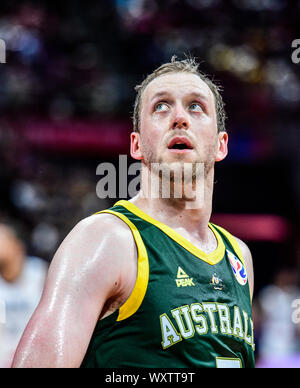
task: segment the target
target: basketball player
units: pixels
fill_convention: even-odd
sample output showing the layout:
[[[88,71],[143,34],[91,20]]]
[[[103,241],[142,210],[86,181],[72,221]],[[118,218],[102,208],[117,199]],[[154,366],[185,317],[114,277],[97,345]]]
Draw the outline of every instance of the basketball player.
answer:
[[[15,352],[24,330],[28,322],[39,302],[43,289],[48,267],[45,262],[36,257],[27,256],[26,248],[13,225],[4,224],[0,223],[0,305],[5,303],[5,323],[0,318],[0,369],[10,367]]]
[[[112,208],[81,221],[60,246],[52,262],[41,301],[26,329],[15,356],[13,367],[174,367],[254,367],[253,323],[251,317],[251,297],[253,290],[253,274],[251,254],[246,245],[223,229],[211,223],[214,165],[226,157],[228,138],[225,128],[224,106],[218,88],[206,76],[199,72],[197,63],[191,59],[180,61],[173,57],[171,62],[160,67],[138,87],[134,116],[134,131],[131,135],[131,156],[142,162],[142,181],[140,193],[129,201],[120,201]],[[154,163],[173,165],[182,172],[185,164],[204,165],[204,174],[195,174],[183,187],[190,193],[198,182],[204,189],[204,202],[199,206],[192,206],[197,197],[184,195],[180,198],[172,195],[176,186],[175,171],[170,175],[172,182],[169,198],[153,198],[145,193],[146,182],[145,177]],[[158,171],[160,179],[166,176]]]

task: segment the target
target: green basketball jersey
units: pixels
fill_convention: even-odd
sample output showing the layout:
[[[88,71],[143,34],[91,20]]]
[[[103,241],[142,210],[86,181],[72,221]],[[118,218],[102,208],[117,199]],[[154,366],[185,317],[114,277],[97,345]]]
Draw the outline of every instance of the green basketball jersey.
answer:
[[[225,367],[254,367],[254,340],[250,293],[245,266],[239,246],[235,238],[222,228],[210,223],[209,226],[215,235],[218,243],[217,249],[212,253],[206,254],[174,230],[166,225],[152,218],[129,201],[118,201],[113,208],[103,211],[112,214],[123,220],[130,228],[136,243],[138,254],[138,268],[136,284],[128,300],[114,313],[98,322],[82,365],[86,368],[105,367],[113,368],[126,367],[170,368]]]

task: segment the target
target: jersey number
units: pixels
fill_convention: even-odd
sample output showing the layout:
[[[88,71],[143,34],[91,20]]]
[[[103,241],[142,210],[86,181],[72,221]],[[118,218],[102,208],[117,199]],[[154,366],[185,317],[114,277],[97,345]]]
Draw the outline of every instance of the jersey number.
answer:
[[[221,358],[217,357],[216,360],[216,367],[219,368],[226,368],[230,369],[235,368],[242,368],[242,364],[240,359],[238,358]]]

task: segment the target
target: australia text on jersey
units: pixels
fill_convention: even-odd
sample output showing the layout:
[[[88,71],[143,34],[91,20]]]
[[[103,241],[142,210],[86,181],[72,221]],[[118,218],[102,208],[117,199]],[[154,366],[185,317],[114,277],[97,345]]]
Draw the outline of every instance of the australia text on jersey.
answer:
[[[194,303],[190,305],[185,305],[171,310],[172,319],[165,313],[160,316],[160,323],[162,335],[162,347],[165,349],[176,344],[184,339],[186,340],[193,337],[196,333],[201,336],[206,334],[210,331],[211,334],[221,334],[235,337],[244,341],[254,349],[254,333],[252,320],[245,311],[241,312],[239,306],[234,306],[230,309],[228,305],[224,303],[210,302],[204,302],[202,303]],[[173,323],[175,319],[177,329]],[[231,324],[231,315],[233,319]]]

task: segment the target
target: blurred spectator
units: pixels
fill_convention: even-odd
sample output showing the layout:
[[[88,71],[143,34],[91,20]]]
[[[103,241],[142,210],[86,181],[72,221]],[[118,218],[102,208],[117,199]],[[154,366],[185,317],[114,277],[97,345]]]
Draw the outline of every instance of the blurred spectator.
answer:
[[[297,272],[293,269],[281,269],[276,275],[274,282],[261,290],[256,299],[256,304],[254,310],[254,315],[258,344],[258,358],[257,367],[261,368],[294,367],[300,368],[300,328],[292,320],[292,302],[300,297],[300,289],[297,285]]]
[[[5,308],[5,322],[0,323],[0,367],[5,368],[10,366],[14,353],[23,332],[41,297],[47,269],[46,263],[40,259],[35,257],[26,257],[26,253],[24,245],[11,227],[1,224],[0,227],[0,299]]]

